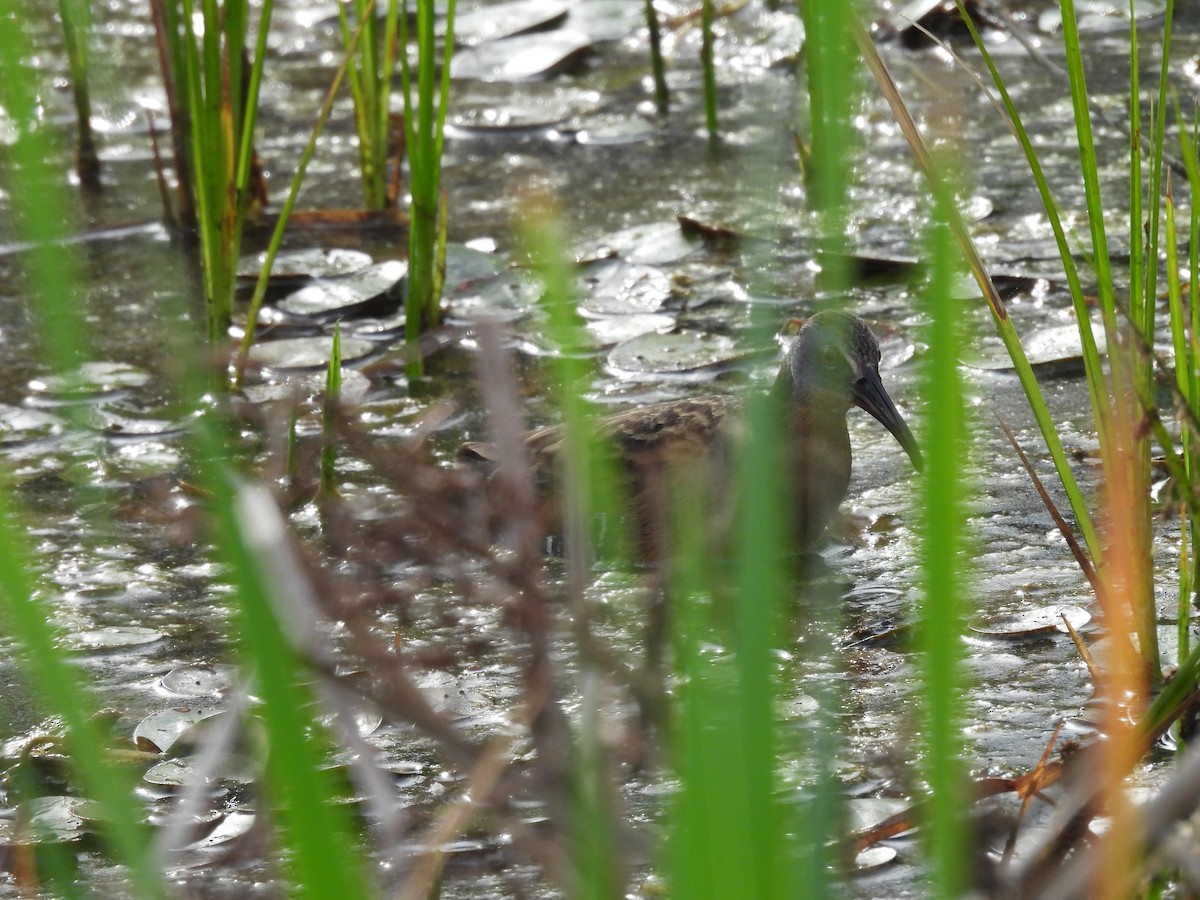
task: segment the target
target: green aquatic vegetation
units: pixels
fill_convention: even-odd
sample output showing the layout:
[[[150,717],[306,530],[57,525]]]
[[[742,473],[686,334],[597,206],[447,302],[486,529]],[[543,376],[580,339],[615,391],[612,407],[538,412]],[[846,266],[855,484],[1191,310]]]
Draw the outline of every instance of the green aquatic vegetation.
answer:
[[[265,201],[265,192],[254,149],[254,135],[273,1],[266,0],[259,9],[252,55],[246,55],[251,33],[250,4],[244,0],[232,0],[220,6],[215,0],[202,0],[198,11],[193,0],[155,0],[152,6],[170,109],[176,155],[176,174],[189,202],[181,205],[179,226],[187,229],[194,224],[198,232],[209,340],[215,345],[225,341],[231,320],[238,262],[246,220]],[[203,30],[197,33],[197,11]]]
[[[347,56],[354,61],[350,69],[349,82],[354,100],[356,133],[358,137],[361,185],[366,209],[374,211],[384,210],[394,205],[388,168],[391,155],[392,120],[390,104],[398,38],[398,0],[387,0],[382,21],[376,12],[376,0],[353,0],[353,22],[349,17],[346,4],[338,3],[338,16]]]
[[[409,235],[409,270],[406,303],[406,335],[409,351],[407,371],[410,377],[419,377],[424,371],[417,340],[422,333],[441,323],[441,299],[437,274],[439,257],[444,255],[444,229],[439,228],[440,208],[445,202],[441,187],[444,128],[449,99],[450,74],[454,45],[455,0],[448,0],[445,16],[445,30],[440,57],[437,51],[434,0],[416,0],[417,72],[414,80],[408,53],[401,53],[401,81],[405,107],[405,128],[410,177]],[[399,31],[401,45],[408,46],[408,5],[406,1],[402,6]]]

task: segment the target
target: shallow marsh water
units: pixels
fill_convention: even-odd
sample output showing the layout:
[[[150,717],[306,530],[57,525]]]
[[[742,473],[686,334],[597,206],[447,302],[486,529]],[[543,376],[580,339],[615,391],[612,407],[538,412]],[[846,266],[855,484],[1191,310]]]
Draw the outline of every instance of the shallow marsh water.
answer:
[[[669,37],[674,110],[664,124],[650,119],[643,34],[635,22],[568,72],[536,83],[457,82],[452,95],[446,167],[452,241],[495,244],[502,266],[516,255],[513,222],[521,196],[535,190],[554,194],[581,259],[629,244],[633,225],[673,230],[680,214],[760,238],[736,253],[695,246],[679,257],[657,242],[631,241],[645,268],[613,273],[597,262],[584,306],[598,343],[594,401],[615,407],[713,390],[763,385],[775,361],[761,358],[736,366],[725,356],[695,372],[632,371],[605,360],[611,335],[681,328],[750,352],[750,308],[763,304],[783,318],[813,311],[812,232],[792,154],[790,124],[800,116],[795,79],[788,70],[800,33],[794,15],[751,5],[718,24],[723,145],[712,153],[702,132],[697,27],[679,27]],[[140,4],[116,2],[97,12],[95,89],[110,127],[102,136],[105,191],[79,200],[81,298],[94,360],[131,366],[134,373],[102,372],[82,432],[61,414],[67,399],[37,383],[44,374],[18,272],[23,254],[0,229],[0,396],[7,477],[27,507],[34,554],[63,629],[85,642],[105,628],[148,627],[161,637],[132,649],[88,653],[82,659],[102,698],[130,727],[154,711],[183,702],[161,679],[174,668],[226,663],[232,639],[221,579],[185,510],[162,507],[159,492],[187,469],[169,389],[173,343],[191,320],[197,283],[183,251],[161,228],[148,139],[136,103],[163,109],[148,25]],[[879,528],[857,525],[861,538],[826,550],[829,564],[848,585],[839,648],[844,722],[839,771],[856,798],[903,794],[917,707],[914,661],[903,640],[877,637],[914,619],[915,539],[909,527],[916,479],[892,439],[864,414],[851,413],[856,472],[846,510]],[[976,409],[974,604],[980,614],[1010,613],[1042,605],[1088,604],[1089,590],[992,418],[995,410],[1048,471],[1015,377],[991,366],[1004,358],[981,301],[964,297],[963,310],[975,333],[967,374]],[[1039,334],[1072,321],[1055,254],[1019,150],[975,85],[939,50],[908,51],[891,43],[884,56],[917,114],[960,146],[977,240],[994,271],[1047,279],[1009,306],[1024,335]],[[970,766],[979,774],[1024,772],[1038,762],[1057,720],[1080,718],[1092,693],[1088,674],[1065,635],[1024,642],[968,637]],[[919,255],[924,205],[922,185],[887,109],[869,87],[858,122],[853,243],[864,256],[909,259]],[[282,4],[264,91],[261,150],[275,194],[282,190],[339,54],[336,32],[303,4]],[[359,383],[363,424],[382,442],[405,435],[432,400],[455,394],[466,400],[433,440],[442,457],[484,428],[471,379],[472,336],[434,357],[432,383],[414,397],[398,372],[399,348],[381,341]],[[997,45],[1004,73],[1038,143],[1052,184],[1077,229],[1085,231],[1065,82],[1034,66],[1011,39]],[[845,305],[875,323],[883,345],[885,382],[910,421],[921,420],[915,386],[921,317],[912,286],[903,282],[854,288]],[[507,728],[517,670],[505,663],[502,642],[483,664],[430,669],[423,685],[476,735]],[[548,343],[531,293],[486,293],[470,284],[450,296],[450,315],[463,322],[503,300],[525,381],[530,425],[555,418],[537,362]],[[463,862],[449,872],[444,896],[473,897],[552,893],[529,868],[510,869],[501,843],[490,837],[460,849]],[[352,207],[359,201],[348,99],[341,100],[301,200],[309,207]],[[409,648],[453,646],[503,632],[496,610],[454,607],[452,595],[434,590],[405,623]],[[428,743],[405,728],[387,726],[370,736],[394,772],[407,772],[414,805],[427,805],[451,784]],[[1085,29],[1092,90],[1105,108],[1121,109],[1126,36],[1102,16]],[[1086,392],[1077,376],[1048,368],[1043,386],[1068,448],[1093,449]],[[593,586],[615,644],[636,653],[642,597],[638,585],[609,573]],[[898,842],[902,862],[854,883],[861,896],[918,895],[916,842]],[[11,666],[0,669],[0,734],[20,736],[41,722]],[[269,872],[188,875],[197,890],[216,896],[269,888]],[[656,819],[670,785],[634,777],[621,792],[636,821]],[[805,728],[809,678],[784,661],[783,707],[789,727]],[[1174,608],[1173,523],[1161,523],[1158,585],[1163,616]],[[340,472],[342,492],[377,510],[392,499],[349,461]],[[1175,59],[1200,57],[1200,17],[1184,8],[1177,15]],[[50,74],[66,72],[52,21],[40,23],[37,65]],[[403,255],[398,239],[376,236],[358,247],[380,260]],[[1125,138],[1102,129],[1102,148],[1118,180]],[[312,232],[294,238],[295,247],[348,239]],[[66,94],[46,97],[47,113],[56,122],[66,108]],[[1124,195],[1119,181],[1108,191],[1114,227]],[[311,511],[300,511],[295,524],[306,534],[319,530]],[[1176,83],[1194,96],[1200,88],[1181,71]],[[1039,35],[1054,59],[1057,36]],[[1019,7],[1036,24],[1040,4]],[[1141,771],[1152,784],[1154,761]]]

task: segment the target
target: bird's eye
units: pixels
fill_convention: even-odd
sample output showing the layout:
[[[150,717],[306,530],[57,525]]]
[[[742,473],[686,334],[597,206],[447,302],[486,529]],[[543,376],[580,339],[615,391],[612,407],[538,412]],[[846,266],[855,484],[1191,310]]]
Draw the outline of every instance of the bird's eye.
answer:
[[[840,355],[838,349],[832,346],[828,346],[822,349],[820,357],[822,365],[827,369],[831,369],[838,365]]]

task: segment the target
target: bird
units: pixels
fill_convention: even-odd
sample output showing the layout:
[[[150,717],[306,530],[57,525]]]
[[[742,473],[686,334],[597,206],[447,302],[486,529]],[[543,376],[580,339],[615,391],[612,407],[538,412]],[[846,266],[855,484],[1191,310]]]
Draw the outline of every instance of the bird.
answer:
[[[778,482],[789,507],[793,542],[801,552],[814,547],[846,496],[851,476],[852,456],[847,417],[851,407],[860,407],[881,423],[896,439],[918,472],[924,461],[914,436],[883,385],[879,370],[881,355],[876,338],[861,317],[839,310],[824,310],[809,317],[789,345],[770,393],[783,421],[778,459],[783,471],[762,474]],[[646,562],[660,562],[670,551],[669,535],[673,505],[677,507],[681,491],[700,491],[715,510],[711,518],[727,523],[735,492],[729,489],[733,459],[743,436],[743,399],[731,395],[714,394],[662,402],[603,417],[596,422],[596,437],[609,447],[627,486],[637,557]],[[566,435],[561,425],[552,425],[525,433],[522,446],[535,473],[546,533],[562,529],[558,492]],[[493,475],[499,463],[494,445],[469,441],[458,450],[457,462]]]

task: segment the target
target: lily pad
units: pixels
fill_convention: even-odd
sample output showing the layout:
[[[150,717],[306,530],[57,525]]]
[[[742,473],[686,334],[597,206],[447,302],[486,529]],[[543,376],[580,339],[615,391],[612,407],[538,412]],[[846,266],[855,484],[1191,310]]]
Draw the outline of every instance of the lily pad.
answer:
[[[275,304],[278,309],[297,318],[326,321],[353,315],[378,314],[398,310],[403,302],[403,286],[408,269],[407,263],[399,260],[391,260],[340,278],[314,281],[282,299]]]
[[[151,752],[166,753],[178,741],[181,736],[193,728],[197,723],[221,714],[221,710],[206,706],[207,707],[180,707],[159,711],[148,716],[137,725],[133,735],[135,743],[139,749]]]
[[[1010,639],[1023,639],[1043,636],[1056,632],[1067,633],[1067,628],[1063,621],[1063,615],[1077,631],[1091,620],[1091,615],[1085,608],[1069,605],[1047,605],[1016,614],[999,616],[969,623],[969,628],[975,633],[995,638]]]
[[[566,24],[568,28],[587,34],[594,42],[617,41],[639,30],[646,22],[644,8],[641,4],[627,0],[583,0],[572,5]]]
[[[1047,377],[1070,377],[1084,372],[1081,342],[1077,326],[1071,324],[1040,329],[1024,338],[1022,342],[1027,359],[1038,374]],[[1008,355],[998,349],[995,356],[980,360],[974,360],[969,363],[972,367],[987,371],[1010,372],[1015,370]],[[1093,331],[1099,351],[1102,356],[1106,351],[1106,343],[1102,328],[1094,326]]]
[[[202,666],[190,665],[178,666],[163,676],[160,682],[164,689],[178,695],[194,697],[209,697],[225,693],[233,684],[236,668],[231,665]]]
[[[676,220],[633,226],[604,238],[603,245],[615,252],[629,263],[652,265],[664,265],[682,260],[696,252],[702,245],[699,239],[685,235]],[[604,255],[597,252],[594,256]]]
[[[302,280],[337,277],[351,274],[371,265],[372,259],[370,255],[360,251],[340,248],[307,248],[278,253],[273,261],[270,276],[271,280],[288,278]],[[256,280],[267,256],[263,253],[243,257],[238,261],[237,273],[239,278]]]
[[[87,824],[88,816],[84,814],[90,802],[84,798],[67,796],[45,796],[32,799],[21,805],[33,828],[21,836],[23,841],[63,843],[79,840],[90,830]],[[3,843],[11,843],[14,838],[10,836]]]
[[[615,368],[626,372],[642,374],[659,374],[682,373],[731,364],[738,359],[739,354],[733,340],[727,336],[690,331],[682,331],[666,334],[646,334],[620,344],[609,353],[608,363]]]
[[[567,17],[568,7],[557,0],[509,0],[505,2],[486,5],[456,16],[454,23],[455,41],[464,47],[551,28],[563,23]]]
[[[629,315],[604,316],[588,319],[585,323],[586,331],[598,347],[610,347],[648,333],[666,334],[676,326],[676,320],[671,316],[659,314],[633,314]]]
[[[478,45],[455,54],[451,64],[451,73],[454,78],[468,80],[512,82],[550,78],[569,69],[579,62],[590,49],[592,42],[585,34],[564,29],[554,32],[518,36]]]
[[[581,145],[602,146],[618,146],[641,142],[657,136],[661,129],[653,123],[642,119],[611,117],[589,119],[585,125],[573,134],[575,141]]]
[[[95,361],[82,364],[73,374],[43,376],[29,381],[29,388],[33,395],[29,402],[38,405],[61,405],[84,402],[91,402],[116,396],[120,392],[143,386],[150,382],[151,376],[147,371],[125,363],[115,362]]]
[[[585,275],[585,287],[586,297],[581,306],[584,312],[594,314],[627,314],[656,312],[671,295],[671,281],[665,272],[658,268],[621,261],[606,261],[590,267]]]
[[[57,416],[44,411],[14,406],[0,405],[0,447],[11,447],[59,437],[64,433],[64,422]]]
[[[147,783],[165,787],[181,787],[194,784],[200,776],[200,770],[196,767],[197,758],[190,756],[163,760],[150,768],[143,777]],[[237,755],[227,755],[222,762],[222,766],[216,777],[218,781],[240,784],[252,784],[257,776],[260,768],[252,759]]]
[[[249,359],[252,364],[280,371],[299,371],[319,369],[327,367],[332,350],[332,337],[328,336],[292,338],[255,344],[250,350]],[[360,361],[376,351],[378,345],[365,339],[342,337],[341,342],[341,356],[344,364]]]
[[[156,642],[164,637],[163,633],[154,629],[136,626],[110,626],[93,630],[73,632],[67,635],[65,639],[70,645],[79,650],[102,651],[134,647]]]

